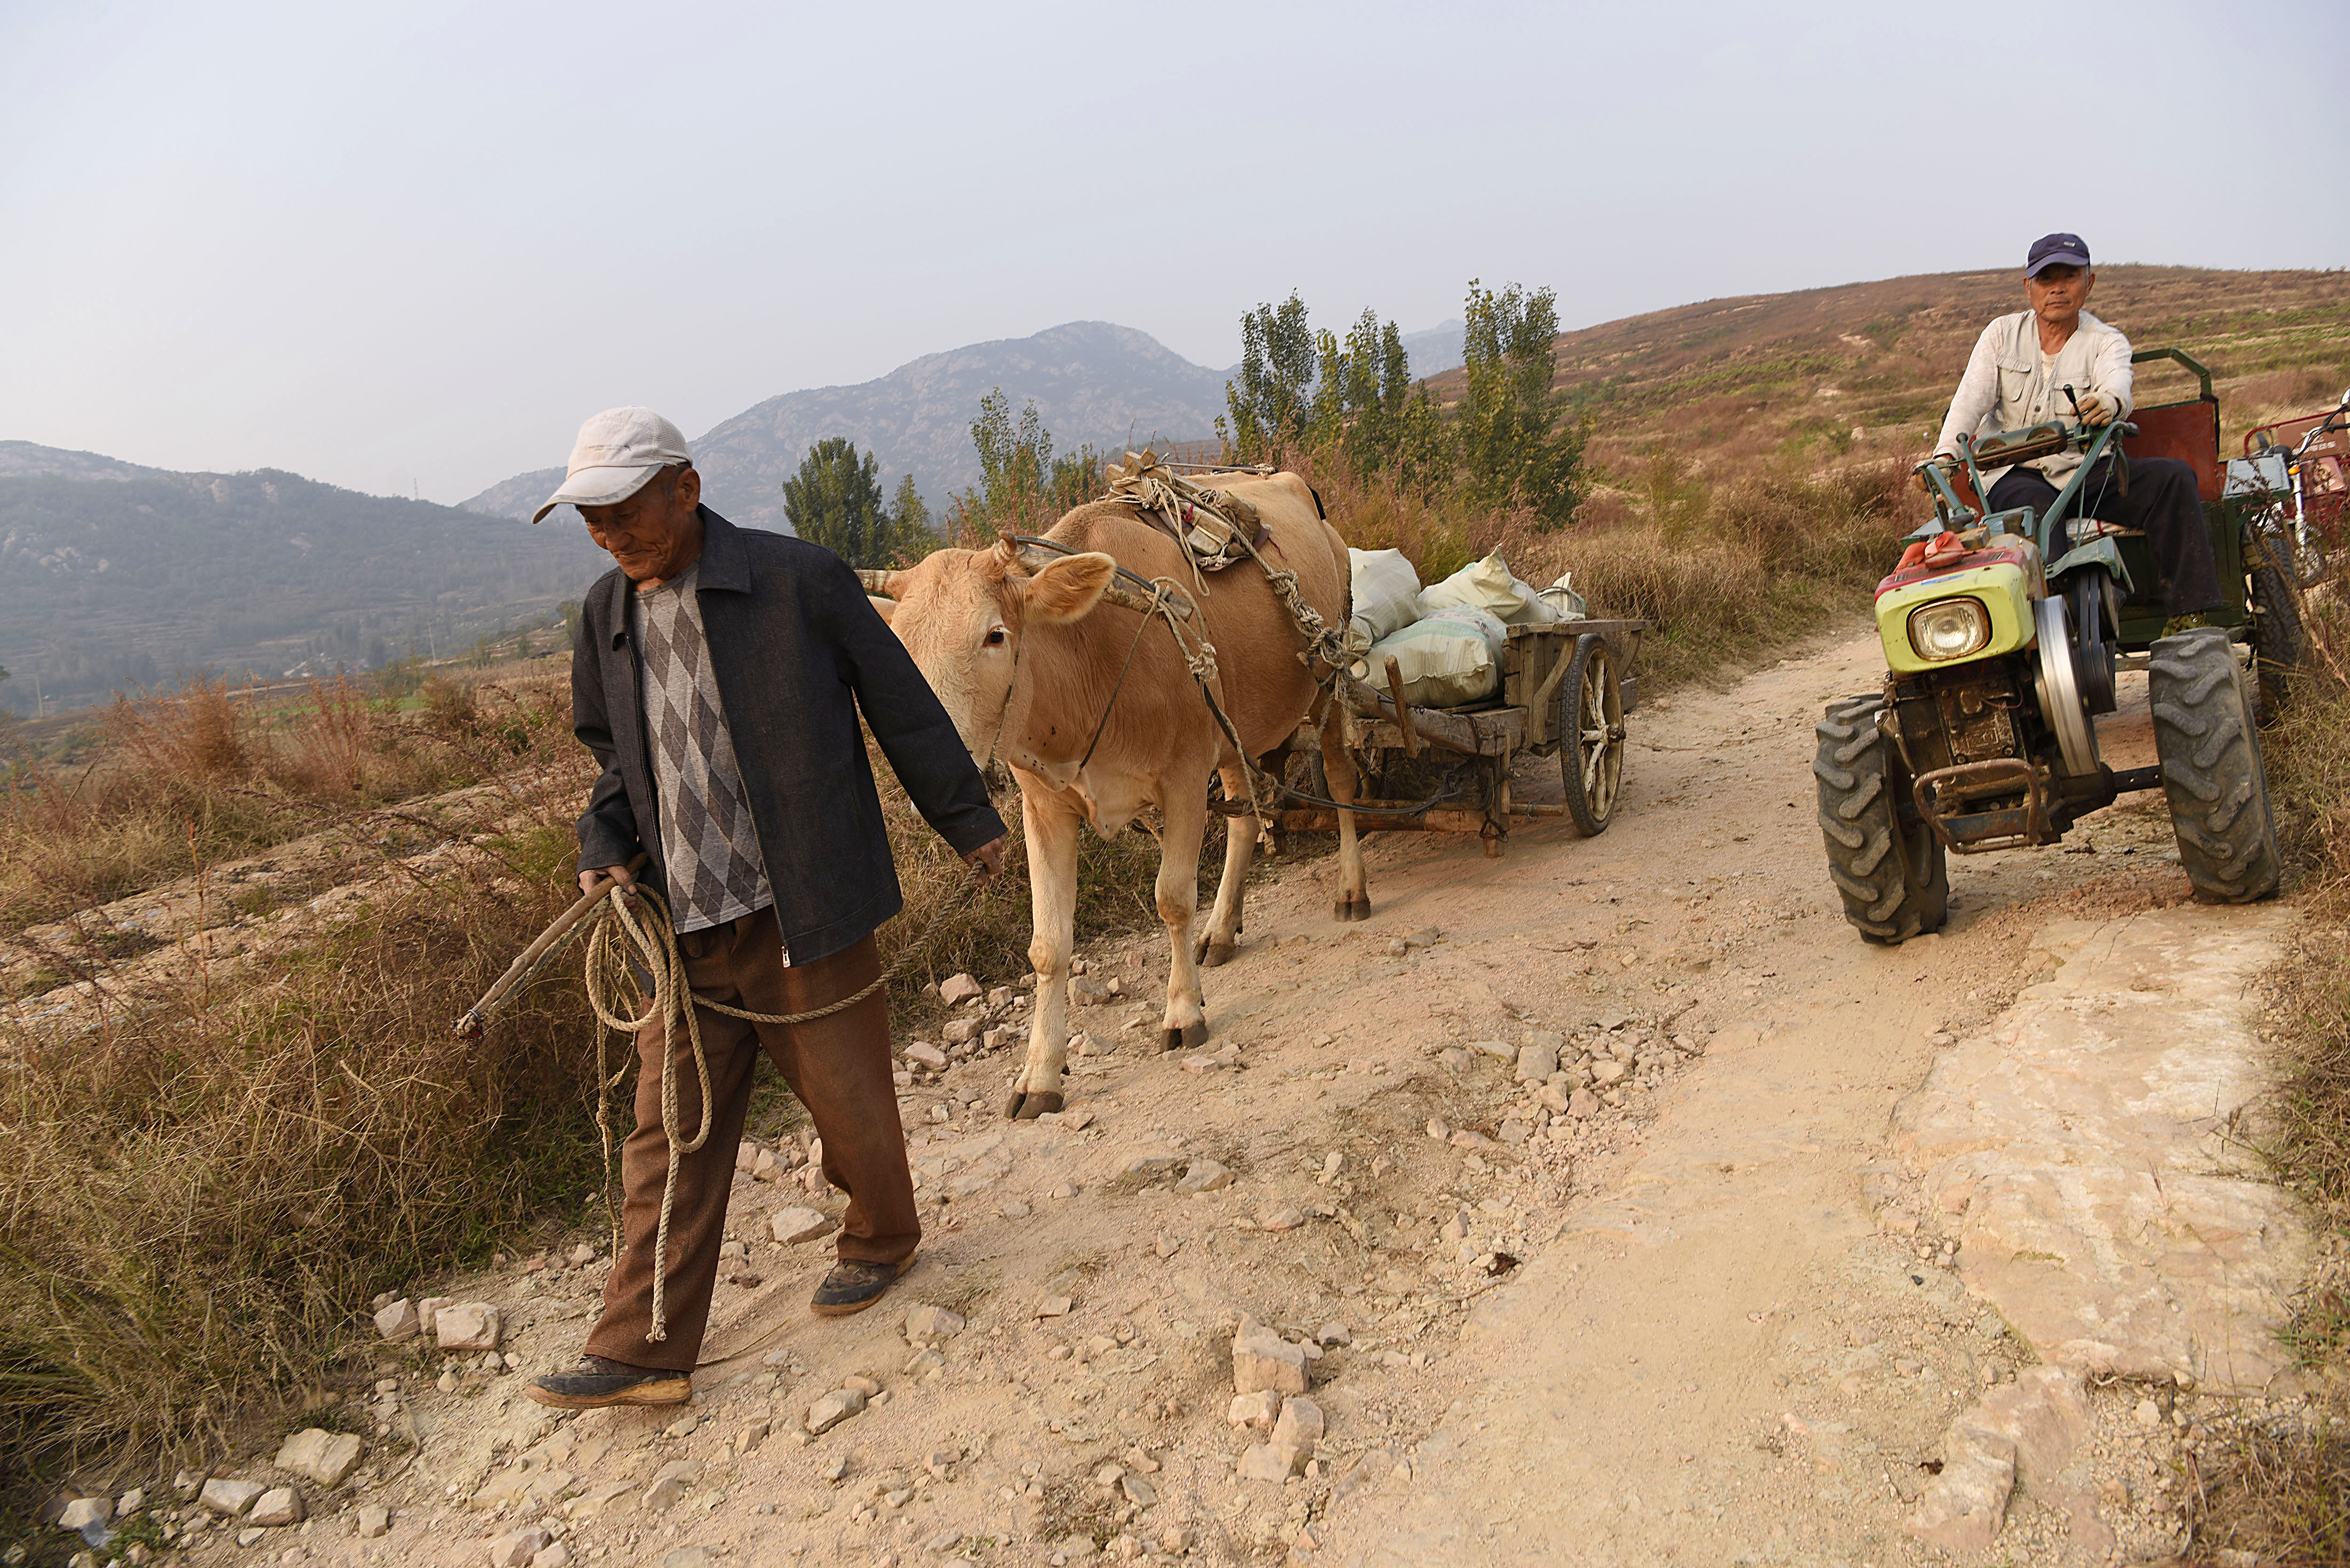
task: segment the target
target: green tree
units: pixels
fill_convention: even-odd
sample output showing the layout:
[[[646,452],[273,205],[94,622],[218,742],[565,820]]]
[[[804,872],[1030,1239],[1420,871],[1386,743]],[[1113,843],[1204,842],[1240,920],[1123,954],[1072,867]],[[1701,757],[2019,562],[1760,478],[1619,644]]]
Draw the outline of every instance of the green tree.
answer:
[[[1401,452],[1412,393],[1408,358],[1395,323],[1381,323],[1375,311],[1367,309],[1349,331],[1343,344],[1327,332],[1317,334],[1320,363],[1311,424],[1316,444],[1340,443],[1357,474],[1366,477],[1394,466]],[[1430,454],[1420,453],[1423,466]]]
[[[1276,455],[1285,448],[1302,444],[1315,417],[1312,391],[1317,378],[1321,348],[1307,322],[1307,308],[1295,290],[1283,305],[1263,304],[1242,320],[1243,358],[1238,379],[1226,384],[1227,415],[1217,420],[1218,434],[1237,461],[1253,463]]]
[[[962,512],[975,514],[979,522],[1017,525],[1040,505],[1050,470],[1053,441],[1033,399],[1027,401],[1015,424],[1001,387],[982,397],[980,413],[969,429],[983,473],[979,490],[964,492]]]
[[[900,478],[889,513],[894,540],[901,550],[913,556],[926,555],[939,544],[930,511],[921,495],[913,474],[910,472]]]
[[[851,566],[889,566],[896,547],[896,528],[879,483],[877,459],[869,452],[860,455],[849,439],[835,436],[820,440],[806,455],[795,476],[783,481],[783,500],[787,517],[798,536],[830,550]]]
[[[970,428],[982,472],[981,485],[956,495],[950,508],[950,524],[958,537],[976,538],[1001,528],[1035,533],[1070,508],[1092,497],[1100,486],[1103,460],[1089,445],[1055,457],[1054,441],[1033,399],[1027,401],[1015,422],[1000,386],[983,397],[979,415]]]
[[[1227,386],[1227,414],[1217,422],[1230,458],[1246,462],[1275,459],[1287,449],[1343,452],[1350,467],[1363,479],[1388,471],[1422,493],[1451,478],[1451,450],[1447,431],[1424,388],[1416,393],[1399,329],[1367,308],[1342,339],[1329,330],[1311,330],[1303,299],[1295,292],[1281,306],[1262,306],[1242,318],[1243,354],[1240,376]]]
[[[1471,496],[1481,504],[1498,508],[1521,504],[1533,511],[1544,528],[1557,528],[1570,520],[1579,494],[1580,464],[1589,426],[1583,421],[1560,421],[1561,409],[1549,391],[1555,372],[1552,347],[1558,329],[1554,293],[1546,287],[1528,294],[1513,284],[1497,294],[1472,279],[1466,305],[1464,388],[1457,412],[1458,441]]]
[[[1418,383],[1397,414],[1389,465],[1399,485],[1425,498],[1454,482],[1458,465],[1455,434],[1442,417],[1425,382]]]

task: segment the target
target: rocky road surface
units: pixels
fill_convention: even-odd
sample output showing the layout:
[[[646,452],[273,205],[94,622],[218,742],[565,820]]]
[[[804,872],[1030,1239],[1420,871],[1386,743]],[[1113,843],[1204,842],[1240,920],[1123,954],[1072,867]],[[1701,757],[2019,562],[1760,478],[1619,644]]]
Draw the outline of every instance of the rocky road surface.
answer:
[[[880,1307],[846,1321],[812,1318],[804,1303],[826,1260],[834,1196],[806,1188],[804,1152],[788,1140],[744,1148],[732,1232],[740,1242],[691,1407],[556,1417],[520,1397],[524,1377],[574,1356],[601,1289],[600,1236],[470,1279],[415,1282],[403,1302],[467,1310],[414,1338],[375,1343],[370,1386],[322,1392],[284,1425],[348,1431],[219,1468],[211,1505],[151,1493],[147,1516],[202,1563],[1070,1563],[1097,1556],[1222,1563],[1885,1564],[1966,1560],[2095,1563],[2168,1555],[2195,1446],[2222,1416],[2292,1407],[2293,1375],[2272,1338],[2309,1251],[2296,1215],[2235,1150],[2262,1089],[2257,983],[2294,916],[2191,907],[2158,804],[2116,808],[2057,850],[1957,859],[1950,929],[1894,950],[1864,945],[1843,922],[1824,870],[1808,770],[1820,706],[1877,679],[1874,640],[1856,640],[1638,711],[1623,805],[1605,836],[1526,829],[1493,861],[1461,839],[1372,839],[1370,924],[1333,925],[1327,862],[1276,867],[1255,891],[1239,958],[1207,975],[1211,1040],[1191,1056],[1153,1049],[1164,957],[1142,936],[1090,952],[1069,1110],[1036,1124],[995,1119],[1025,1002],[1010,987],[963,1004],[948,1040],[926,1023],[903,1092],[931,1230],[918,1263]],[[291,1489],[299,1522],[255,1525],[235,1480]],[[1529,764],[1521,786],[1541,799],[1550,764]]]

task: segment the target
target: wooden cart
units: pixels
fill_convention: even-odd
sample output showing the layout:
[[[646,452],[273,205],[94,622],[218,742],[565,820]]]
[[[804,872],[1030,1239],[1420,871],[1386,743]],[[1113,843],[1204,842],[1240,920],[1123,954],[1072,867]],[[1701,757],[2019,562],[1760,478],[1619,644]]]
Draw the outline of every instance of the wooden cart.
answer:
[[[1626,713],[1638,701],[1635,667],[1647,622],[1638,620],[1586,620],[1509,627],[1500,693],[1483,702],[1438,710],[1402,704],[1390,660],[1388,691],[1342,674],[1337,690],[1347,710],[1348,741],[1363,775],[1366,794],[1357,804],[1357,831],[1440,831],[1477,835],[1489,857],[1498,857],[1513,820],[1565,815],[1585,836],[1603,832],[1613,815],[1621,783]],[[1512,766],[1520,753],[1562,758],[1563,803],[1519,803],[1512,798]],[[1310,793],[1328,797],[1315,736],[1305,731],[1291,743],[1291,772],[1310,778]],[[1337,814],[1326,805],[1281,810],[1275,831],[1335,830]]]

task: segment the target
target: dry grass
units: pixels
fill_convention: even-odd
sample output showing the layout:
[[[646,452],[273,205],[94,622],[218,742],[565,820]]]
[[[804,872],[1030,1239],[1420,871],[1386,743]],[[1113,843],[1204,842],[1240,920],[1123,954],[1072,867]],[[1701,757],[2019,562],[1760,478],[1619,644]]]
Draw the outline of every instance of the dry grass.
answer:
[[[1570,570],[1596,616],[1646,618],[1656,624],[1641,653],[1644,685],[1651,691],[1713,675],[1730,660],[1753,659],[1866,611],[1868,591],[1898,557],[1900,537],[1929,514],[1928,504],[1907,485],[1907,465],[1895,460],[1861,462],[1817,470],[1779,463],[1706,475],[1668,451],[1646,456],[1634,483],[1598,489],[1566,530],[1544,531],[1525,514],[1479,512],[1443,499],[1430,502],[1293,453],[1289,464],[1309,473],[1334,524],[1355,548],[1400,548],[1430,583],[1498,547],[1518,576],[1541,587]]]
[[[2201,1562],[2221,1549],[2253,1552],[2262,1563],[2350,1564],[2350,1444],[2335,1423],[2350,1420],[2341,1372],[2350,1362],[2350,962],[2345,962],[2342,930],[2350,919],[2350,691],[2314,671],[2303,681],[2292,706],[2264,741],[2272,797],[2309,926],[2301,948],[2276,975],[2270,1032],[2283,1054],[2285,1075],[2266,1149],[2279,1174],[2307,1201],[2321,1228],[2335,1239],[2335,1254],[2303,1293],[2291,1332],[2293,1350],[2326,1392],[2305,1411],[2242,1421],[2206,1459],[2197,1536]],[[2338,652],[2350,648],[2337,596],[2313,605],[2321,630]]]
[[[384,873],[355,921],[234,968],[215,969],[196,953],[131,987],[104,986],[85,1025],[67,1038],[12,1022],[0,1030],[0,1451],[10,1467],[37,1467],[105,1452],[188,1447],[217,1438],[255,1398],[315,1379],[369,1296],[398,1278],[484,1250],[490,1237],[591,1182],[581,1108],[592,1075],[575,982],[542,986],[482,1047],[459,1044],[450,1023],[568,898],[568,815],[587,774],[557,707],[509,703],[525,753],[497,814],[455,825],[481,846],[436,871]],[[179,806],[271,776],[260,756],[297,765],[338,765],[333,742],[258,750],[247,720],[200,693],[174,714],[152,709],[122,721],[125,770],[182,766]],[[346,817],[352,837],[372,847],[371,818]],[[113,843],[118,823],[99,817],[92,833]]]
[[[319,812],[396,802],[476,779],[512,761],[510,750],[485,739],[478,723],[414,722],[393,713],[360,682],[313,682],[303,700],[262,704],[217,681],[193,683],[173,693],[134,701],[121,698],[104,714],[101,758],[75,771],[21,758],[10,771],[0,796],[0,930],[52,919],[316,830]]]
[[[2201,1499],[2191,1562],[2215,1563],[2220,1551],[2252,1553],[2251,1560],[2277,1568],[2336,1568],[2350,1561],[2350,1442],[2328,1425],[2306,1426],[2295,1419],[2248,1422],[2231,1440],[2216,1469],[2199,1477]]]
[[[1907,467],[1895,462],[1864,463],[1816,472],[1769,468],[1715,483],[1702,481],[1669,456],[1650,457],[1638,491],[1598,497],[1571,532],[1548,535],[1515,531],[1503,546],[1519,576],[1542,583],[1570,568],[1596,614],[1641,618],[1656,624],[1642,650],[1642,670],[1653,690],[1713,675],[1729,662],[1753,659],[1832,625],[1865,616],[1870,589],[1899,556],[1899,538],[1927,514],[1925,503],[1906,486]]]
[[[459,1044],[450,1023],[575,894],[571,825],[592,770],[572,736],[557,681],[429,690],[421,716],[400,723],[329,691],[296,711],[255,712],[215,689],[117,712],[102,788],[78,798],[70,782],[36,777],[16,798],[10,830],[22,854],[47,811],[47,877],[17,881],[16,924],[28,904],[48,914],[81,889],[128,890],[182,872],[192,818],[200,849],[288,835],[329,818],[376,878],[360,918],[229,969],[175,962],[134,989],[109,981],[90,1025],[68,1039],[0,1023],[0,1487],[67,1466],[218,1448],[248,1415],[332,1375],[346,1339],[370,1358],[362,1314],[372,1294],[582,1219],[582,1196],[599,1187],[592,1127],[592,1028],[571,963],[557,965],[477,1046]],[[908,909],[881,933],[885,961],[927,929],[927,950],[899,986],[899,1007],[918,1006],[924,980],[964,970],[998,983],[1026,971],[1027,910],[1015,835],[1007,886],[974,899],[962,869],[878,766]],[[416,803],[473,850],[420,872],[396,867],[367,801],[423,782],[494,774],[504,788]],[[1139,834],[1086,845],[1081,934],[1124,927],[1146,916],[1156,846]],[[154,841],[140,855],[122,847],[136,826]],[[164,794],[143,816],[138,789]]]

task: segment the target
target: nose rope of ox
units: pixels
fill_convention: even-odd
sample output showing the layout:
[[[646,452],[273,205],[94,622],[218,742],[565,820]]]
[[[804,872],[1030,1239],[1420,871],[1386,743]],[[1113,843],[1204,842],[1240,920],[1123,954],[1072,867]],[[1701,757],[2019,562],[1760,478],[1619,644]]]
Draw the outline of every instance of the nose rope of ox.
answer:
[[[637,888],[629,898],[613,898],[620,884],[608,877],[556,918],[454,1026],[459,1039],[481,1040],[497,1011],[522,992],[566,946],[584,934],[589,937],[583,970],[586,996],[598,1022],[598,1126],[605,1173],[604,1190],[615,1255],[621,1246],[619,1216],[612,1199],[614,1142],[609,1123],[609,1100],[629,1066],[610,1067],[608,1044],[614,1035],[633,1036],[657,1021],[664,1027],[660,1111],[669,1152],[655,1243],[650,1344],[666,1340],[665,1290],[668,1247],[679,1158],[705,1146],[715,1116],[697,1011],[704,1009],[755,1024],[791,1025],[811,1023],[854,1007],[881,992],[919,961],[941,919],[962,900],[943,898],[882,973],[856,992],[819,1008],[774,1015],[734,1007],[691,992],[665,900],[650,888]],[[681,1133],[674,1042],[681,1031],[689,1044],[701,1093],[702,1124],[689,1137]],[[983,866],[973,864],[973,883],[983,897],[993,878]],[[632,962],[652,980],[649,1001],[631,969]],[[648,863],[641,854],[629,864],[632,875]]]

